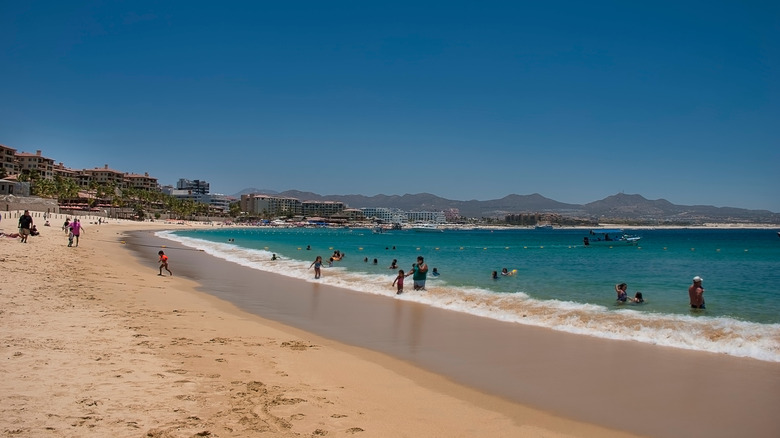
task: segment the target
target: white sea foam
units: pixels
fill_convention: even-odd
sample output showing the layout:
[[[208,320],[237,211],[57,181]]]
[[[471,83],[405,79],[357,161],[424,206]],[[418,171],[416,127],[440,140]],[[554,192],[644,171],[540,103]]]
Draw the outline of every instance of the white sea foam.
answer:
[[[349,272],[339,267],[325,268],[321,280],[314,280],[309,261],[286,259],[271,261],[271,251],[242,248],[232,244],[212,242],[176,235],[169,232],[158,232],[157,236],[175,241],[187,246],[199,249],[213,256],[254,269],[275,273],[311,282],[316,281],[361,292],[394,297],[398,299],[412,301],[440,308],[508,322],[549,328],[571,333],[617,340],[634,341],[669,347],[718,353],[780,363],[780,324],[763,324],[740,321],[724,317],[700,317],[643,312],[627,308],[615,311],[602,306],[568,301],[534,299],[522,292],[498,294],[484,289],[450,287],[441,279],[429,278],[427,292],[409,292],[397,296],[391,285],[395,274],[391,272],[386,275]]]

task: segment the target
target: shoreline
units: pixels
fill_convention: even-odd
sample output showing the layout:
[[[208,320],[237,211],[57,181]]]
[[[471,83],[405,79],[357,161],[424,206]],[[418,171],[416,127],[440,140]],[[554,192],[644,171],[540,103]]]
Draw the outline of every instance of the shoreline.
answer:
[[[366,297],[348,290],[253,270],[206,255],[207,265],[184,256],[185,263],[195,266],[193,274],[202,285],[201,289],[259,315],[349,344],[382,352],[480,390],[512,401],[580,420],[649,436],[690,436],[705,429],[708,436],[731,436],[745,429],[743,422],[750,422],[753,436],[772,436],[766,430],[778,430],[766,406],[776,405],[780,398],[767,387],[779,388],[777,363],[622,341],[608,340],[497,321],[421,305],[373,296]],[[277,296],[263,295],[259,304],[246,297],[243,290],[213,292],[230,277],[240,284],[269,284],[268,289],[285,291]],[[654,425],[636,424],[634,417],[614,416],[613,405],[634,406],[646,415],[665,419]],[[695,374],[701,369],[701,379],[716,386],[703,389],[697,379],[684,379],[666,364],[676,362],[685,372]],[[734,394],[747,396],[763,393],[762,404],[753,406],[730,404]],[[690,415],[721,412],[706,426],[690,421]],[[698,407],[692,408],[677,404],[672,400],[689,398],[695,393]],[[731,377],[735,370],[741,375],[751,376],[736,383]],[[557,396],[548,396],[551,388]],[[223,279],[219,271],[228,272]],[[387,339],[388,330],[394,338]],[[487,332],[487,337],[475,336]],[[591,389],[583,394],[583,387]]]
[[[8,277],[0,289],[3,334],[0,352],[5,362],[0,390],[0,431],[17,436],[142,436],[163,438],[193,436],[370,436],[374,437],[465,436],[631,437],[637,435],[566,418],[478,391],[384,354],[338,342],[256,316],[198,290],[200,285],[181,274],[178,257],[170,262],[175,277],[157,277],[156,252],[139,261],[121,242],[128,231],[168,229],[157,225],[111,221],[100,226],[87,223],[79,247],[70,249],[60,227],[46,227],[26,245],[13,238],[0,241],[0,257]],[[284,282],[287,290],[301,286]]]

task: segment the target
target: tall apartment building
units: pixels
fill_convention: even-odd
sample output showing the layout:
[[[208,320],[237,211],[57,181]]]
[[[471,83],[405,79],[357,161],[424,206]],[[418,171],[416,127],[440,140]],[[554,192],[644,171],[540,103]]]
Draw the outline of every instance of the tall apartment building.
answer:
[[[302,214],[306,217],[331,217],[342,212],[345,208],[344,202],[330,201],[304,201],[301,203],[302,207]]]
[[[408,221],[413,223],[416,222],[443,223],[447,222],[443,211],[411,211],[407,213],[407,217]]]
[[[278,197],[262,194],[245,194],[241,195],[240,206],[242,211],[255,215],[270,216],[291,216],[302,215],[303,211],[302,204],[299,200],[294,198]]]
[[[193,194],[198,193],[196,194],[206,195],[210,193],[209,183],[205,181],[199,180],[189,180],[184,178],[178,180],[176,187],[177,190],[189,190]]]
[[[363,215],[366,219],[375,219],[381,221],[382,223],[399,224],[407,222],[407,218],[406,214],[403,210],[396,208],[374,207],[367,207],[365,208],[361,208]]]

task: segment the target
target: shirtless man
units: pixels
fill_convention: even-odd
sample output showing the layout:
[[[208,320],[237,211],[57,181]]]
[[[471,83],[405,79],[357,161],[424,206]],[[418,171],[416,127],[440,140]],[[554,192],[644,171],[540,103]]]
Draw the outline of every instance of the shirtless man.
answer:
[[[693,279],[693,283],[688,289],[690,301],[691,308],[696,309],[705,309],[705,302],[703,297],[704,291],[702,284],[702,278],[696,275]]]

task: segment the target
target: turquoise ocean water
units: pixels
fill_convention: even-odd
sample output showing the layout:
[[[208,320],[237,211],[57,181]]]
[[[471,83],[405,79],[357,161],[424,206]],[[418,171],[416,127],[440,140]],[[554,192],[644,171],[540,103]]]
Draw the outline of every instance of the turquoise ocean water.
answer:
[[[780,362],[780,240],[775,229],[687,229],[625,230],[642,237],[638,247],[583,247],[582,240],[588,231],[573,229],[538,230],[526,229],[479,230],[446,230],[440,233],[424,233],[406,230],[374,234],[371,229],[337,228],[256,228],[230,227],[191,231],[159,232],[161,236],[250,268],[343,287],[370,294],[379,294],[510,322],[546,327],[578,334],[633,341]],[[431,268],[439,268],[440,277],[428,276],[427,291],[411,291],[411,277],[406,281],[406,293],[397,296],[391,284],[397,272],[388,268],[395,258],[400,269],[408,270],[420,254]],[[704,278],[706,310],[689,310],[687,289],[696,274]],[[324,268],[321,280],[315,280],[309,266],[318,254],[327,260],[336,249],[347,256],[329,268]],[[627,282],[630,296],[641,290],[646,303],[616,305],[615,283]],[[504,268],[517,273],[493,280],[490,273]],[[258,299],[262,299],[261,287],[257,287]],[[272,262],[272,253],[281,258]]]

